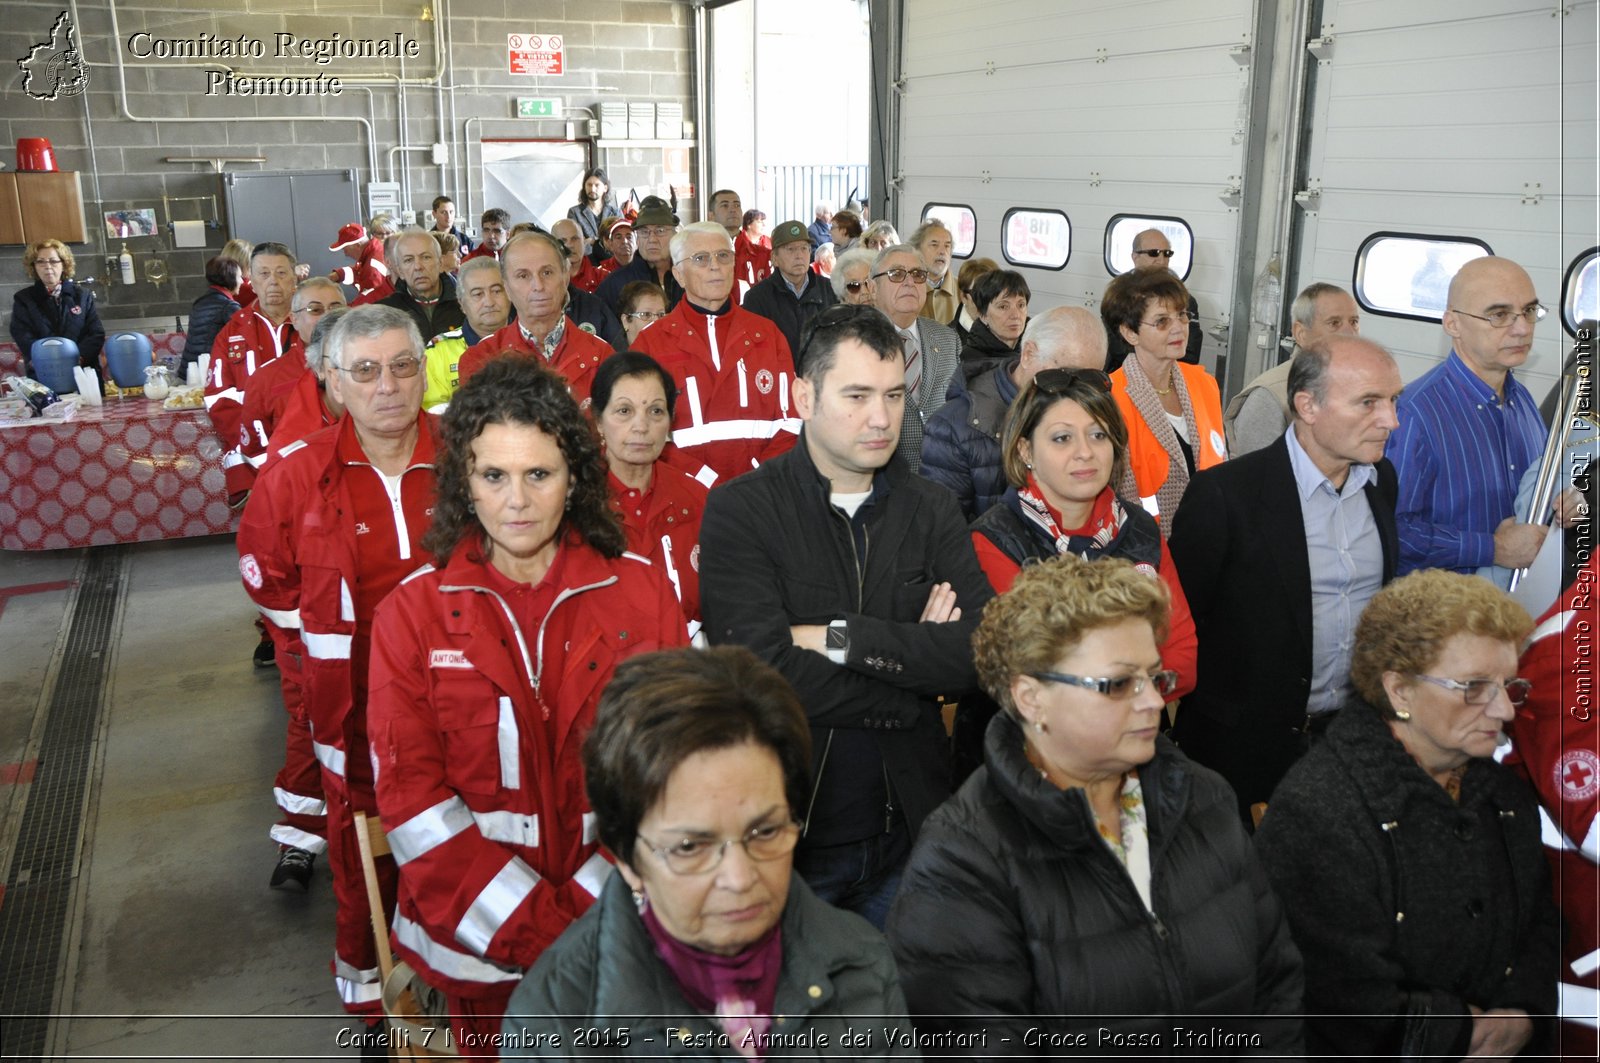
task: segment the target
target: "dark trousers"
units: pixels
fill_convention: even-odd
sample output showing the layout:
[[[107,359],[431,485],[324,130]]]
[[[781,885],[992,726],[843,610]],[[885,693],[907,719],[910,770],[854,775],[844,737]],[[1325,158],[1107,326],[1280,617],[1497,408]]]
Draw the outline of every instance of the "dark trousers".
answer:
[[[899,886],[902,871],[909,855],[911,838],[906,824],[902,819],[891,830],[860,841],[824,846],[801,846],[796,853],[794,867],[819,898],[835,906],[861,915],[881,931],[885,927],[888,913]]]

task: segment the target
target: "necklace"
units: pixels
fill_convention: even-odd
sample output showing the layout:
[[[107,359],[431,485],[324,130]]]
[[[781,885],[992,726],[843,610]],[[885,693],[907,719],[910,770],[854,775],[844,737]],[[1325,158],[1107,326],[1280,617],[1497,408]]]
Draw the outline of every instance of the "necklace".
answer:
[[[1152,389],[1160,396],[1164,397],[1172,393],[1173,387],[1173,370],[1169,367],[1167,382],[1167,388],[1155,388],[1152,382]]]

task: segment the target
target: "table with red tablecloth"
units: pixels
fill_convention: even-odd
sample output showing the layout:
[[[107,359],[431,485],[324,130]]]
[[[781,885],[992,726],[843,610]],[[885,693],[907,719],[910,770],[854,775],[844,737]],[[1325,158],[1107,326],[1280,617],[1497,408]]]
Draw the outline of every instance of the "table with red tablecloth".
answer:
[[[236,527],[235,514],[227,504],[219,445],[205,409],[167,410],[160,401],[141,398],[107,399],[101,407],[79,405],[70,420],[29,422],[0,427],[0,550],[47,550],[230,533]]]

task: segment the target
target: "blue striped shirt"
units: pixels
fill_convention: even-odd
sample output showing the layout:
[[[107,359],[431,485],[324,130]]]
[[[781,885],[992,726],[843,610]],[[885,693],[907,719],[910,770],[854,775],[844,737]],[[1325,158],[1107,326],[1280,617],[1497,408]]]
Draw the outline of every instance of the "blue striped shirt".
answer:
[[[1518,486],[1526,469],[1539,462],[1548,433],[1532,395],[1508,371],[1502,400],[1452,351],[1447,359],[1404,390],[1398,404],[1399,427],[1388,440],[1386,452],[1400,478],[1396,517],[1399,540],[1398,575],[1420,568],[1442,568],[1470,574],[1494,560],[1493,530],[1513,512]]]

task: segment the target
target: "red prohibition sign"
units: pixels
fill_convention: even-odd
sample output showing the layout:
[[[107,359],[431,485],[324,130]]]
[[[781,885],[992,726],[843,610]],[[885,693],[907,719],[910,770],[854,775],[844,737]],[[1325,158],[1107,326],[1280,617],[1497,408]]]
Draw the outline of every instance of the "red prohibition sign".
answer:
[[[512,49],[521,49],[523,46],[522,38],[518,35],[512,34],[509,39],[509,44]]]
[[[533,36],[528,39],[528,45],[531,50],[541,50],[543,47],[543,43],[541,38],[537,36]]]
[[[562,39],[558,36],[552,36],[548,41],[549,50],[554,52],[562,50]]]

